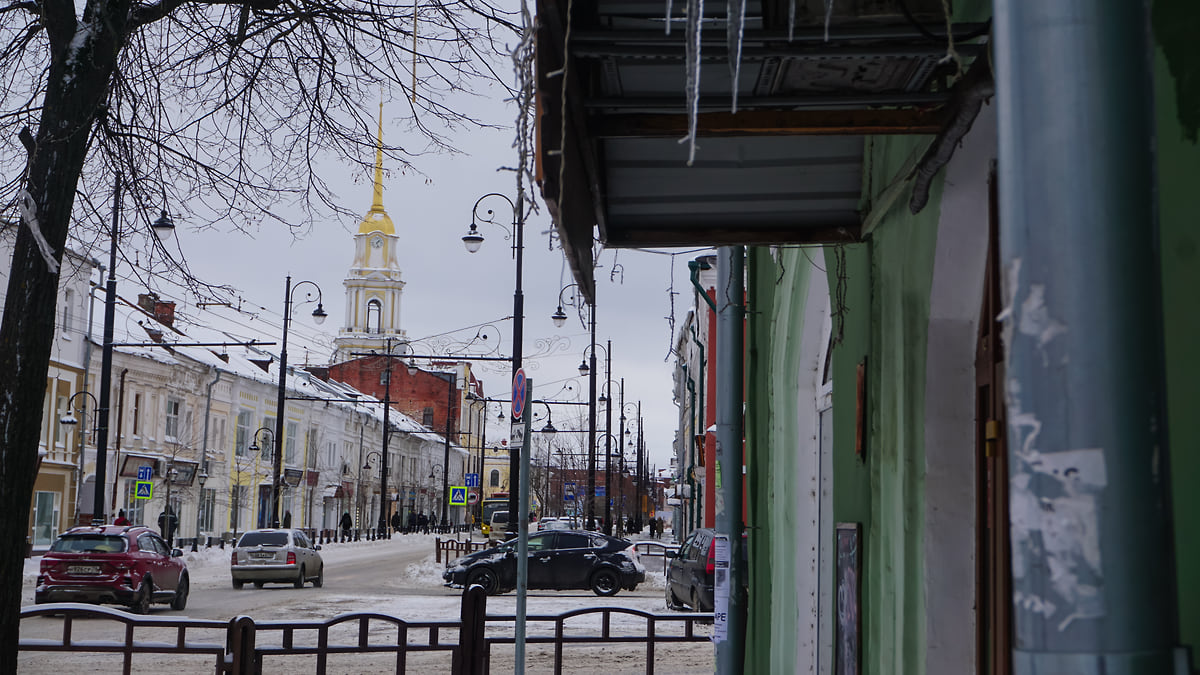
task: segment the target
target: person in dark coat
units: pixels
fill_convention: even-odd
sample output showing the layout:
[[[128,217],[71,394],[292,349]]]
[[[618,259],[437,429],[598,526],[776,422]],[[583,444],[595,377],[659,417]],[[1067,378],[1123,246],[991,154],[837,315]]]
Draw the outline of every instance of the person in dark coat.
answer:
[[[178,518],[169,505],[165,510],[159,514],[158,520],[159,532],[169,545],[173,542],[173,538],[178,525]]]
[[[415,533],[417,529],[417,516],[415,512],[409,511],[407,519],[406,533]]]
[[[351,517],[348,511],[346,511],[341,518],[340,525],[344,538],[349,538],[353,524]]]
[[[290,529],[291,527],[292,516],[291,515],[290,510],[286,511],[285,512],[282,523],[282,529]]]
[[[398,533],[401,529],[401,522],[402,522],[400,514],[397,512],[392,514],[391,521],[391,525],[394,532]]]

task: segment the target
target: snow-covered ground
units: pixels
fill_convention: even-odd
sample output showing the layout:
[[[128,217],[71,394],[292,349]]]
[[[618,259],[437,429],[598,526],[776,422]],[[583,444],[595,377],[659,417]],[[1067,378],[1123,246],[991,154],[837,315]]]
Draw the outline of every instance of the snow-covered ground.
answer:
[[[369,595],[340,592],[329,584],[318,594],[310,590],[301,595],[276,594],[280,597],[301,598],[301,603],[262,608],[261,620],[319,620],[350,612],[373,612],[411,621],[458,621],[461,605],[461,594],[443,589],[441,574],[446,565],[433,561],[435,535],[407,535],[386,540],[324,545],[321,553],[328,567],[369,556],[395,560],[402,551],[412,563],[402,565],[380,582],[381,587],[402,592]],[[529,592],[526,611],[530,617],[547,616],[586,608],[610,607],[678,617],[666,607],[664,598],[665,584],[661,558],[645,556],[647,579],[635,592],[623,592],[611,598],[599,598],[587,591]],[[605,643],[594,645],[568,645],[563,652],[572,674],[644,672],[646,644]],[[711,673],[714,658],[710,643],[660,643],[655,648],[655,673]],[[83,668],[88,672],[120,672],[118,659],[111,669],[104,665],[109,657],[84,654],[25,654],[21,661],[21,673],[59,673],[66,668]],[[213,548],[195,552],[184,551],[195,592],[204,587],[228,588],[229,549]],[[212,672],[208,660],[186,660],[178,656],[146,654],[135,658],[133,672]],[[329,673],[394,673],[394,655],[346,657],[343,665],[331,665]],[[641,616],[611,613],[608,629],[613,636],[647,634],[647,620]],[[448,673],[448,660],[443,653],[414,653],[408,659],[409,672]],[[566,635],[599,635],[604,629],[600,613],[571,618],[563,625]],[[530,644],[527,650],[527,672],[552,672],[553,646]],[[310,658],[268,660],[266,672],[312,672],[316,664]],[[492,647],[491,673],[513,672],[514,647],[499,645]],[[511,616],[516,614],[516,593],[487,598],[487,613],[492,616]],[[530,619],[526,632],[532,638],[554,636],[555,623]],[[40,558],[32,558],[25,564],[25,585],[29,604]],[[684,624],[659,620],[654,627],[656,636],[681,635]],[[513,623],[489,624],[488,636],[513,636]],[[372,641],[394,639],[395,629],[382,625],[371,628]],[[699,625],[697,634],[710,634],[710,625]]]

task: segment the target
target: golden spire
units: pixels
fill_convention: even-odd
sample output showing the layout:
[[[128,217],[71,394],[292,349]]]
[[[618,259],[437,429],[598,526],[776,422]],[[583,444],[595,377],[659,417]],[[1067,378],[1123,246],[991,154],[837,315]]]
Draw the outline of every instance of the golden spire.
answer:
[[[382,100],[379,105],[379,114],[374,183],[373,203],[360,225],[359,233],[367,233],[379,231],[385,234],[395,234],[393,222],[386,213],[383,204],[383,156],[382,152],[383,140],[383,129],[382,125],[383,105]]]

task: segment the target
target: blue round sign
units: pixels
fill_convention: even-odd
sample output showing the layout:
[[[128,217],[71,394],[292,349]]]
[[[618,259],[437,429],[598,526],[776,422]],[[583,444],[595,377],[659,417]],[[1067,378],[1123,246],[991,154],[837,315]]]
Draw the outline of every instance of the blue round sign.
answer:
[[[525,402],[527,387],[526,375],[522,367],[514,374],[512,392],[511,410],[512,420],[517,421],[522,419]]]

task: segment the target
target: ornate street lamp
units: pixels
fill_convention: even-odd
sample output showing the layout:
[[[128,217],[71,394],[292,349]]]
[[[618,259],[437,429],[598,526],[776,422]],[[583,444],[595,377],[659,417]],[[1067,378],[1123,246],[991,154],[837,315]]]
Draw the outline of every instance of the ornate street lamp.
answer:
[[[100,394],[97,409],[96,466],[92,525],[101,525],[105,523],[105,496],[107,452],[110,404],[116,297],[116,280],[115,271],[119,230],[121,197],[121,174],[117,173],[114,182],[113,210],[110,234],[110,248],[109,275],[106,286],[100,383]],[[174,233],[174,223],[164,209],[158,219],[151,224],[152,231],[160,241],[167,241]]]
[[[204,486],[208,478],[208,474],[202,470],[197,478],[199,486],[197,504],[196,531],[196,535],[193,544],[192,551],[197,553],[198,547],[198,543],[201,535],[202,511],[204,504]]]
[[[482,196],[476,201],[472,209],[472,220],[467,234],[461,237],[468,252],[474,253],[481,249],[484,238],[478,231],[477,224],[487,223],[497,225],[514,236],[513,252],[515,263],[515,283],[513,301],[513,342],[512,371],[514,378],[522,366],[523,316],[523,292],[522,287],[523,265],[524,191],[519,182],[516,203],[502,193],[489,193]],[[512,217],[511,224],[512,230],[495,219],[493,210],[488,209],[482,217],[479,211],[480,203],[492,197],[497,197],[508,203]],[[519,486],[522,469],[519,452],[511,451],[510,456],[510,486]],[[519,511],[519,489],[509,489],[509,512],[514,514]],[[515,518],[510,518],[507,527],[509,533],[517,534],[519,521]]]
[[[327,316],[321,301],[322,295],[318,285],[311,281],[301,281],[293,287],[292,277],[288,275],[285,282],[282,338],[277,395],[275,438],[275,453],[272,472],[273,477],[271,491],[271,528],[280,527],[279,513],[284,431],[284,423],[286,411],[287,341],[294,291],[308,284],[315,290],[316,295],[314,300],[312,291],[306,291],[304,302],[317,302],[317,307],[312,313],[313,320],[319,326]]]

